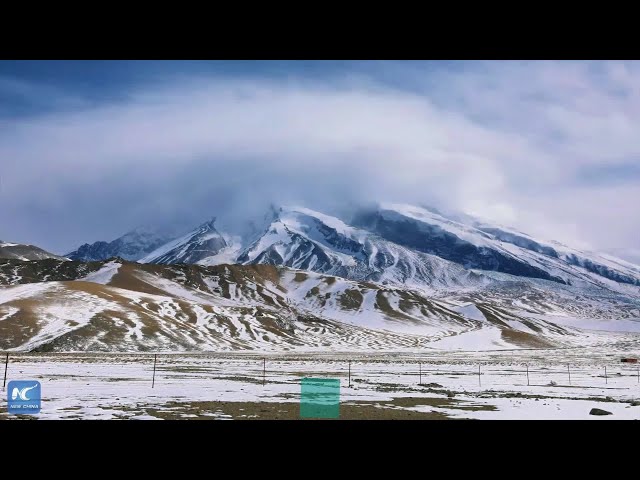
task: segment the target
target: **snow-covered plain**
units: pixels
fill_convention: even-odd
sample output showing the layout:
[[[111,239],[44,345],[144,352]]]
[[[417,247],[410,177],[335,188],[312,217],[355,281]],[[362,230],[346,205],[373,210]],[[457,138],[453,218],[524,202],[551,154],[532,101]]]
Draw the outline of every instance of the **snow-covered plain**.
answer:
[[[158,355],[155,384],[152,389],[153,354],[23,354],[10,356],[8,380],[39,380],[42,384],[42,411],[35,419],[111,419],[122,418],[141,419],[164,418],[258,418],[260,412],[250,410],[257,403],[296,404],[300,398],[300,379],[304,377],[337,378],[341,380],[341,405],[370,406],[380,409],[438,413],[453,418],[500,419],[640,419],[640,407],[631,403],[640,398],[640,371],[637,366],[620,363],[620,354],[605,349],[578,349],[483,352],[456,352],[408,355],[390,352],[372,355],[351,353],[285,355],[263,354],[202,354]],[[225,405],[242,403],[245,409],[241,414],[231,415],[225,412]],[[0,401],[0,419],[17,417],[6,413],[6,394]],[[612,412],[607,416],[589,416],[592,407]],[[263,368],[266,364],[266,373],[263,386]]]

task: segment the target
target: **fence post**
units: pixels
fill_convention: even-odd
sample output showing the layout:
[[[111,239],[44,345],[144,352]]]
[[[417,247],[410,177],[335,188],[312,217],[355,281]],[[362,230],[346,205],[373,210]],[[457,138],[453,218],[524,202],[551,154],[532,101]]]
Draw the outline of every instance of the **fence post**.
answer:
[[[606,366],[604,367],[605,375],[605,383],[608,384],[607,371]]]
[[[570,369],[570,365],[567,365],[568,371],[569,381],[569,385],[571,385],[571,380]]]
[[[419,362],[419,385],[422,385],[421,380],[421,362]]]
[[[351,387],[351,383],[350,379],[351,375],[351,361],[349,361],[348,364],[348,386]]]
[[[8,367],[9,355],[8,353],[6,354],[5,369],[4,373],[3,390],[4,390],[6,386],[7,371]]]
[[[266,383],[266,358],[263,358],[263,387]]]
[[[640,367],[637,367],[637,375],[638,383],[640,383]]]
[[[526,367],[527,381],[527,385],[530,386],[529,377],[528,363],[527,365],[526,363]]]
[[[153,371],[152,388],[154,388],[155,382],[156,367],[157,359],[157,354],[154,354],[154,360]]]
[[[478,365],[478,373],[479,387],[481,387],[481,367],[482,366]]]

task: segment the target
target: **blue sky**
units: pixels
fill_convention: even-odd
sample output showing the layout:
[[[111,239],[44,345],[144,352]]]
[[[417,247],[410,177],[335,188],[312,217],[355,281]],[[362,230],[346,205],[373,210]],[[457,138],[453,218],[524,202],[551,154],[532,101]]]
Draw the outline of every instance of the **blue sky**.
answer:
[[[60,253],[87,241],[109,240],[138,225],[171,222],[197,223],[213,215],[230,219],[259,214],[270,203],[296,203],[337,213],[351,205],[374,201],[425,202],[470,213],[538,235],[585,248],[622,251],[637,250],[640,227],[636,207],[640,194],[640,65],[636,62],[519,62],[287,61],[269,62],[125,61],[0,61],[0,187],[1,239],[37,244]]]

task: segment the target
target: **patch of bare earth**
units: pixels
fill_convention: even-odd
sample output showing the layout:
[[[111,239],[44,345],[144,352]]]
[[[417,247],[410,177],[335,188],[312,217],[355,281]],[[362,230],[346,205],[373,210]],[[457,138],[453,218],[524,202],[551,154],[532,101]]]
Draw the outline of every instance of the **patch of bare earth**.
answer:
[[[179,419],[210,419],[221,418],[271,420],[305,420],[300,417],[300,404],[295,402],[286,403],[264,402],[217,402],[168,403],[161,407],[154,407],[144,408],[146,414],[157,418],[174,420]],[[420,412],[399,408],[392,404],[377,402],[351,402],[340,405],[340,420],[442,420],[451,419],[446,414],[439,412]]]
[[[122,264],[117,273],[112,278],[109,285],[129,290],[156,295],[167,296],[173,296],[166,292],[147,283],[134,274],[137,269],[135,265],[131,264]]]
[[[526,348],[552,348],[556,345],[542,338],[532,334],[512,329],[501,329],[501,338],[507,342],[512,344]]]

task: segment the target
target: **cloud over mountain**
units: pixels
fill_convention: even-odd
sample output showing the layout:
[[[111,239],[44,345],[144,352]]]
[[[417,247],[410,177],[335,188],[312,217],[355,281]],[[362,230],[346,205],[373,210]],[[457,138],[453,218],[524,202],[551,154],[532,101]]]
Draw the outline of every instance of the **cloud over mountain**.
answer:
[[[1,238],[38,244],[61,253],[85,242],[114,238],[137,225],[179,220],[191,225],[216,214],[222,223],[233,224],[233,218],[262,214],[269,203],[295,203],[332,212],[343,211],[352,204],[374,201],[425,203],[469,212],[549,238],[600,249],[634,248],[640,229],[635,206],[640,196],[640,174],[636,133],[640,124],[640,71],[638,63],[604,62],[463,62],[450,65],[387,63],[357,64],[313,77],[297,71],[286,77],[272,78],[257,71],[236,75],[190,73],[175,75],[175,63],[155,81],[142,79],[118,91],[118,95],[91,101],[66,89],[37,84],[20,89],[37,101],[39,87],[47,93],[47,108],[18,116],[0,115],[0,209],[3,220]],[[17,88],[18,80],[4,80],[0,89]]]

